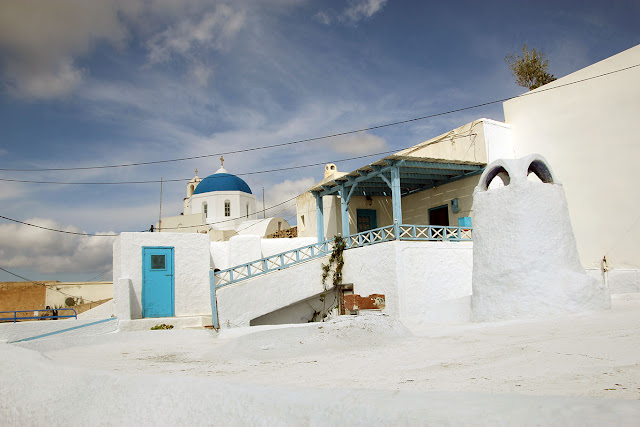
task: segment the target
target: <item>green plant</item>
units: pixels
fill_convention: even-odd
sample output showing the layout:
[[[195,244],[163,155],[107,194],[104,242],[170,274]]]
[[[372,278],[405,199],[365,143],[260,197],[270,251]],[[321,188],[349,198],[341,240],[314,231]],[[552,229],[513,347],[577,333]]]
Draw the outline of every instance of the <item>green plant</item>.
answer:
[[[328,291],[326,281],[330,274],[333,266],[332,284],[334,288],[342,283],[342,273],[344,262],[343,253],[346,247],[346,241],[340,236],[334,236],[334,247],[328,263],[322,265],[322,281],[324,289]]]
[[[158,324],[160,325],[156,325],[152,327],[151,326],[151,330],[156,330],[169,329],[173,329],[174,327],[175,326],[168,324],[170,325],[164,324]]]
[[[510,54],[504,57],[518,85],[532,90],[557,79],[553,75],[547,72],[548,62],[543,53],[534,49],[528,51],[526,43],[522,49],[522,55]]]

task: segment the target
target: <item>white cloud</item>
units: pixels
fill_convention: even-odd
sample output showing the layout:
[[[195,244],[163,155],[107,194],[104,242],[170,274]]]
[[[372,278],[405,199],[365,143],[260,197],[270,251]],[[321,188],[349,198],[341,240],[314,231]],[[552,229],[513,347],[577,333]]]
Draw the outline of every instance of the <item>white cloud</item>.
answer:
[[[339,153],[356,154],[367,154],[384,151],[387,148],[387,144],[385,139],[375,135],[364,133],[357,133],[334,138],[332,140],[331,145],[334,151]]]
[[[46,69],[38,68],[23,68],[23,63],[7,61],[5,68],[6,73],[9,77],[10,81],[8,89],[11,94],[15,96],[24,96],[28,98],[35,98],[48,99],[63,96],[70,93],[75,87],[79,85],[83,77],[83,71],[75,66],[71,58],[61,58],[56,65],[52,65]]]
[[[382,9],[386,4],[388,0],[352,0],[348,2],[348,6],[340,12],[336,12],[332,10],[320,11],[313,17],[319,22],[325,25],[329,25],[334,22],[338,22],[350,24],[356,24],[371,17]]]
[[[198,20],[192,19],[186,19],[158,34],[149,41],[147,45],[149,52],[149,60],[153,63],[168,61],[175,54],[186,56],[195,48],[212,48],[218,50],[224,50],[228,48],[230,43],[245,24],[245,11],[237,11],[226,5],[218,5],[214,11],[206,14]]]
[[[3,60],[3,72],[6,86],[13,95],[34,98],[51,98],[68,93],[79,84],[82,79],[83,72],[75,65],[74,58],[90,52],[96,43],[102,41],[121,47],[128,36],[128,31],[121,22],[120,15],[132,14],[137,10],[136,1],[104,0],[87,1],[81,0],[16,0],[2,2],[0,9],[0,50]]]
[[[0,264],[9,268],[27,268],[44,273],[77,272],[104,270],[112,264],[112,251],[113,237],[81,236],[50,231],[21,224],[0,224],[0,235],[4,236],[0,244]],[[73,232],[82,232],[77,227],[64,225],[50,219],[38,218],[32,218],[25,221],[29,223],[56,229]],[[101,234],[111,234],[109,231]]]
[[[315,180],[311,177],[307,177],[296,180],[287,180],[271,186],[265,191],[265,203],[267,207],[273,206],[295,197],[305,192],[315,184]],[[296,215],[295,201],[292,201],[267,211],[267,217],[274,216],[280,216],[290,220]]]
[[[350,2],[350,6],[344,11],[342,15],[345,19],[354,23],[369,18],[382,9],[388,0],[361,0],[359,1],[354,1]]]

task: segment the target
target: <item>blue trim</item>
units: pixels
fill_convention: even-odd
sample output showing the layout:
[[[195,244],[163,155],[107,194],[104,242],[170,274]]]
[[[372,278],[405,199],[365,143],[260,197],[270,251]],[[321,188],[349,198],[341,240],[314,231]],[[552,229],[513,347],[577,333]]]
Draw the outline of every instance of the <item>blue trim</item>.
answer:
[[[13,313],[13,321],[15,324],[19,320],[30,320],[37,319],[41,320],[46,319],[72,318],[77,319],[77,312],[72,308],[52,308],[46,309],[38,308],[31,310],[24,310],[4,311],[0,311],[0,314]],[[53,312],[54,311],[71,311],[75,314],[71,315],[62,315],[40,316],[25,316],[17,317],[17,313],[31,313],[45,311],[49,311]],[[10,318],[0,318],[6,320]]]
[[[342,238],[347,238],[350,234],[349,213],[349,209],[347,189],[346,185],[342,184],[340,187],[341,205]]]
[[[219,329],[219,324],[217,308],[216,288],[215,285],[215,272],[211,269],[209,273],[210,285],[210,293],[212,313],[212,324],[215,329]]]
[[[319,243],[325,240],[324,231],[324,225],[323,204],[323,200],[319,193],[315,192],[313,194],[315,198],[316,202],[317,225],[317,234]]]
[[[61,333],[67,332],[73,330],[98,324],[113,320],[117,322],[117,317],[112,318],[104,319],[101,320],[82,325],[75,326],[73,327],[60,330],[31,337],[18,340],[11,342],[14,343],[28,341],[46,337]]]
[[[143,318],[166,317],[175,317],[175,254],[174,247],[160,246],[142,246],[142,288],[141,297]],[[169,275],[171,279],[170,292],[170,313],[166,313],[162,315],[152,316],[148,316],[147,310],[145,308],[145,304],[148,291],[145,291],[145,282],[147,271],[145,260],[145,250],[167,250],[171,253],[169,255],[171,259],[171,274]],[[165,269],[160,271],[166,271],[167,269],[165,264]]]
[[[399,225],[402,224],[402,210],[401,203],[400,180],[400,176],[399,167],[395,164],[391,169],[391,183],[393,215],[393,224],[394,224],[396,240],[400,239]]]

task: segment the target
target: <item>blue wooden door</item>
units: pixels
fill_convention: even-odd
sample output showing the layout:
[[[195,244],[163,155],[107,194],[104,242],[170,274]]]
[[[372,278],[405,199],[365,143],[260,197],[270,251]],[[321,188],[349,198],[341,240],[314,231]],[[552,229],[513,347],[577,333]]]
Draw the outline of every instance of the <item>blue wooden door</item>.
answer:
[[[358,233],[377,228],[376,210],[366,209],[357,209],[357,231]]]
[[[170,317],[174,316],[174,255],[172,247],[143,247],[143,267],[142,306],[143,317]]]

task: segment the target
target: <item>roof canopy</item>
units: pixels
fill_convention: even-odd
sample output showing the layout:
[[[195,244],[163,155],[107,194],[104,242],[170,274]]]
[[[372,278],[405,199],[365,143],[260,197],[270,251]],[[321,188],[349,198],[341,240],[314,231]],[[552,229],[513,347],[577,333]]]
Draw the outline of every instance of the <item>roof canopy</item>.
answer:
[[[349,189],[349,197],[353,195],[366,196],[391,196],[391,179],[390,175],[393,168],[398,168],[400,181],[400,192],[402,196],[425,190],[481,173],[486,165],[484,162],[456,161],[432,158],[405,156],[394,154],[342,176],[327,179],[312,187],[310,191],[319,196],[338,194],[343,186]]]

